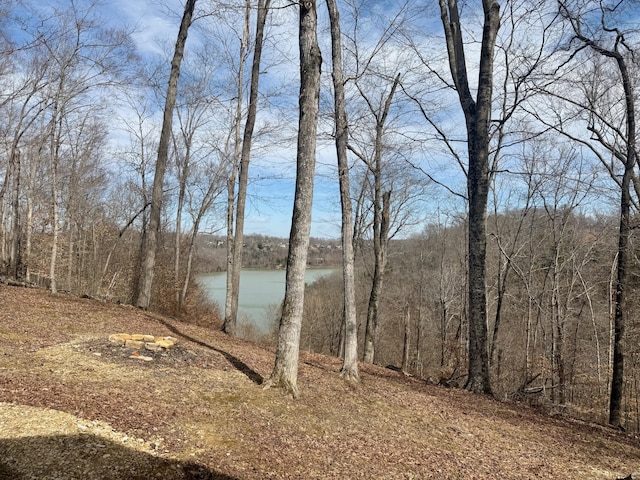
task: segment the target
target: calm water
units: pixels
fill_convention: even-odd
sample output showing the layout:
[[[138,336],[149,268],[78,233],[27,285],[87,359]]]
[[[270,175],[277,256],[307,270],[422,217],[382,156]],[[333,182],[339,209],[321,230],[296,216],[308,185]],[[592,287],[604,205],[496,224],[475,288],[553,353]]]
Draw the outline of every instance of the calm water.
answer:
[[[239,313],[238,320],[240,324],[247,323],[255,325],[263,332],[267,331],[272,323],[275,312],[284,298],[286,270],[242,270],[240,280]],[[205,290],[210,299],[218,304],[223,313],[225,301],[226,285],[226,272],[199,275],[197,280]],[[308,285],[323,276],[329,275],[338,270],[334,268],[315,268],[306,270],[305,280]]]

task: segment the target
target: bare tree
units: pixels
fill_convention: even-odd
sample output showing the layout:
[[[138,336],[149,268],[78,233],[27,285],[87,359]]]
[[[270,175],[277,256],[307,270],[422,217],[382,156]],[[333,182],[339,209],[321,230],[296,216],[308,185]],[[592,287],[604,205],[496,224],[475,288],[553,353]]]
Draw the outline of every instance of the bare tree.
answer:
[[[82,6],[74,4],[68,10],[54,9],[52,15],[42,21],[43,35],[34,30],[33,35],[37,40],[31,43],[40,59],[48,57],[44,86],[39,96],[46,105],[45,116],[46,149],[49,165],[47,186],[51,196],[50,211],[51,253],[49,260],[49,280],[52,293],[57,291],[57,268],[60,231],[66,218],[59,209],[63,204],[63,197],[66,179],[60,175],[67,168],[72,169],[73,165],[65,164],[74,161],[74,152],[69,135],[68,125],[72,116],[76,119],[86,117],[89,111],[99,106],[98,100],[100,89],[106,91],[116,84],[118,78],[123,72],[129,56],[126,36],[119,31],[106,29],[96,18],[96,1]]]
[[[317,39],[317,13],[315,0],[300,2],[299,30],[300,68],[299,122],[297,156],[296,185],[287,263],[285,296],[281,314],[275,363],[271,376],[264,387],[281,386],[296,398],[300,395],[297,385],[298,358],[302,317],[304,303],[305,273],[310,231],[314,176],[320,87],[320,79],[322,58]]]
[[[391,190],[383,191],[383,157],[384,153],[383,140],[387,119],[400,78],[399,73],[393,81],[392,85],[383,102],[379,107],[374,105],[360,88],[360,91],[368,106],[370,113],[375,120],[374,144],[372,158],[368,158],[365,154],[351,146],[351,151],[367,164],[368,172],[373,178],[373,232],[374,268],[366,322],[364,353],[364,361],[370,363],[374,362],[376,334],[379,320],[378,313],[387,256],[387,249],[391,224],[390,214]]]
[[[7,99],[5,107],[11,110],[14,102],[20,106],[16,110],[15,124],[12,137],[8,139],[9,146],[8,151],[9,160],[3,184],[0,190],[0,205],[5,205],[3,200],[10,184],[11,204],[11,217],[10,244],[8,260],[9,274],[18,281],[22,263],[20,248],[20,241],[24,231],[20,219],[19,199],[21,194],[20,182],[21,178],[21,153],[19,147],[21,140],[46,107],[46,100],[41,97],[35,101],[39,93],[43,88],[48,67],[47,63],[34,57],[31,61],[27,61],[29,67],[25,82],[17,88],[16,92]]]
[[[145,239],[142,253],[143,261],[140,283],[135,301],[136,306],[146,309],[150,306],[152,284],[154,275],[158,237],[160,231],[164,176],[168,160],[169,143],[171,138],[173,114],[177,93],[180,70],[189,28],[191,24],[196,0],[187,0],[179,30],[174,51],[165,102],[163,121],[158,150],[151,202],[149,227]]]
[[[618,125],[618,119],[610,116],[612,105],[601,105],[598,85],[592,84],[593,91],[587,93],[585,100],[581,107],[588,112],[588,130],[591,134],[591,139],[580,142],[589,145],[597,144],[604,149],[607,155],[601,153],[592,148],[620,189],[618,242],[615,290],[613,364],[609,408],[609,424],[621,427],[624,378],[624,353],[623,346],[628,309],[627,304],[630,285],[629,271],[631,259],[630,245],[632,209],[633,202],[631,191],[636,175],[635,170],[637,166],[635,102],[634,78],[628,63],[635,53],[625,37],[625,31],[611,25],[623,7],[621,2],[601,2],[594,10],[601,23],[589,23],[579,5],[574,5],[570,2],[558,1],[561,15],[570,23],[576,41],[580,43],[578,51],[586,47],[602,57],[612,60],[615,66],[621,99],[614,102],[624,104],[620,111],[625,125]],[[622,164],[622,177],[618,177],[616,170],[611,167],[610,155]]]
[[[212,207],[215,201],[222,193],[224,189],[224,177],[227,172],[223,161],[219,162],[210,162],[200,168],[200,173],[204,181],[203,187],[200,187],[196,181],[194,189],[200,190],[199,195],[191,194],[192,199],[197,197],[198,201],[194,203],[191,212],[192,227],[188,236],[187,257],[184,275],[181,287],[179,302],[178,306],[182,306],[185,302],[191,281],[197,236],[200,231],[201,225],[207,213]]]
[[[343,320],[345,333],[343,362],[341,376],[351,380],[358,380],[358,355],[356,303],[355,286],[352,207],[347,153],[348,143],[348,126],[345,102],[345,82],[342,65],[342,49],[340,19],[339,11],[335,0],[327,0],[331,30],[334,97],[335,139],[338,163],[338,170],[342,218],[341,229],[343,264],[343,284],[344,290],[343,297],[344,303]]]
[[[251,148],[256,119],[260,71],[265,26],[271,0],[259,0],[258,5],[253,60],[252,64],[248,111],[243,135],[238,177],[238,187],[235,216],[235,229],[233,241],[228,240],[227,289],[225,303],[225,315],[223,330],[228,333],[234,333],[237,321],[239,291],[242,262],[245,209]],[[232,181],[228,188],[230,193],[233,186]],[[228,223],[232,216],[228,211]],[[236,122],[240,122],[240,118],[236,117]],[[229,193],[229,200],[232,195]]]
[[[181,90],[176,111],[180,131],[180,135],[174,135],[174,149],[176,177],[178,185],[175,225],[174,264],[174,292],[176,309],[178,313],[182,311],[189,287],[195,243],[200,224],[220,192],[221,178],[226,174],[228,169],[223,156],[214,154],[218,149],[212,140],[215,136],[209,127],[220,105],[216,93],[212,88],[216,67],[206,60],[210,52],[206,50],[199,52],[193,65],[187,65],[190,75]],[[183,235],[182,226],[182,215],[188,206],[192,217],[192,227],[187,235]],[[183,258],[182,244],[187,241],[186,263]]]
[[[65,116],[63,128],[67,146],[67,151],[64,172],[64,181],[60,185],[65,189],[60,203],[64,213],[61,231],[66,242],[66,264],[67,276],[65,284],[67,290],[81,292],[92,295],[96,293],[93,289],[95,270],[90,268],[84,269],[87,262],[87,232],[96,212],[100,210],[100,192],[105,190],[107,183],[107,174],[100,161],[100,152],[105,150],[107,127],[97,108],[82,110],[79,115],[69,114]]]
[[[122,168],[123,174],[116,185],[120,192],[125,191],[125,195],[119,195],[120,200],[124,197],[127,201],[123,202],[127,205],[121,220],[124,224],[110,248],[102,269],[102,275],[99,283],[102,289],[108,279],[106,290],[100,292],[109,298],[116,285],[115,279],[121,275],[123,269],[114,270],[108,278],[112,256],[126,231],[136,223],[136,229],[140,231],[143,238],[148,228],[148,209],[150,205],[150,192],[148,187],[153,170],[154,156],[157,156],[157,141],[152,123],[152,110],[149,104],[150,100],[140,95],[135,95],[127,100],[127,104],[131,109],[131,118],[124,116],[120,118],[124,129],[129,138],[130,145],[124,146],[121,155],[123,162]],[[137,250],[132,262],[131,275],[128,281],[128,287],[127,299],[131,304],[135,300],[140,284],[143,241],[138,241]]]
[[[237,309],[236,298],[240,295],[234,291],[234,259],[236,252],[234,238],[234,219],[236,203],[236,185],[240,163],[242,146],[241,139],[241,121],[243,117],[244,89],[244,76],[245,66],[248,54],[249,31],[251,15],[251,0],[246,0],[244,20],[242,35],[240,39],[239,58],[236,82],[236,92],[235,113],[233,125],[233,152],[231,156],[231,165],[230,172],[227,182],[227,190],[226,235],[227,239],[226,252],[227,256],[226,263],[226,288],[224,318],[222,330],[231,334],[237,319]],[[232,149],[227,146],[228,151]],[[231,132],[229,142],[231,141]]]
[[[441,18],[444,29],[449,60],[449,67],[465,118],[467,137],[468,161],[467,190],[469,210],[468,254],[469,298],[469,361],[468,376],[466,388],[474,392],[491,394],[491,389],[487,345],[486,278],[486,214],[489,190],[489,155],[491,108],[492,101],[494,50],[500,22],[500,6],[497,0],[482,0],[484,19],[476,98],[473,97],[469,84],[461,22],[457,0],[439,0]]]

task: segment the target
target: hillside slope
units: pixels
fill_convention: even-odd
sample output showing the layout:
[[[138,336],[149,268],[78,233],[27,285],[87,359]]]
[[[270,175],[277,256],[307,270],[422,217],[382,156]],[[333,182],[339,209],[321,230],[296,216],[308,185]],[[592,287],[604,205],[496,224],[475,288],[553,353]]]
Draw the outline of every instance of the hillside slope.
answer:
[[[602,427],[545,416],[533,410],[490,400],[461,391],[434,387],[381,368],[362,365],[362,383],[354,387],[338,378],[339,360],[303,352],[299,382],[303,397],[295,401],[276,390],[264,390],[258,385],[270,371],[274,352],[253,344],[128,307],[0,285],[0,479],[181,479],[334,479],[357,478],[394,479],[532,479],[615,479],[640,471],[640,444],[634,439]],[[135,352],[152,360],[130,358],[132,351],[109,343],[108,336],[124,332],[177,337],[177,345],[167,352]]]

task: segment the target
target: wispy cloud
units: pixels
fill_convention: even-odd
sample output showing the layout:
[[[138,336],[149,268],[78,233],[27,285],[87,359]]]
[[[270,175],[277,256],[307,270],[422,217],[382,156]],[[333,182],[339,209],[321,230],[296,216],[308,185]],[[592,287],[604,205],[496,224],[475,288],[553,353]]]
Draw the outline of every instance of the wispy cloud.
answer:
[[[161,55],[165,53],[163,46],[174,42],[179,26],[179,19],[174,18],[154,0],[116,0],[116,7],[110,11],[127,25],[134,30],[131,36],[140,54]]]

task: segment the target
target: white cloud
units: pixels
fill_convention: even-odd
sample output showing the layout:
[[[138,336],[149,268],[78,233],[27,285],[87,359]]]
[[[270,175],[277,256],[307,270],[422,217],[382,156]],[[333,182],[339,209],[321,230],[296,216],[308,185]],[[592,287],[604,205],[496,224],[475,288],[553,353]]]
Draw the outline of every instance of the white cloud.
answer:
[[[117,0],[115,8],[111,12],[118,15],[118,20],[134,29],[132,36],[138,51],[142,55],[165,55],[164,45],[174,43],[178,30],[180,18],[171,16],[167,10],[154,0]]]

